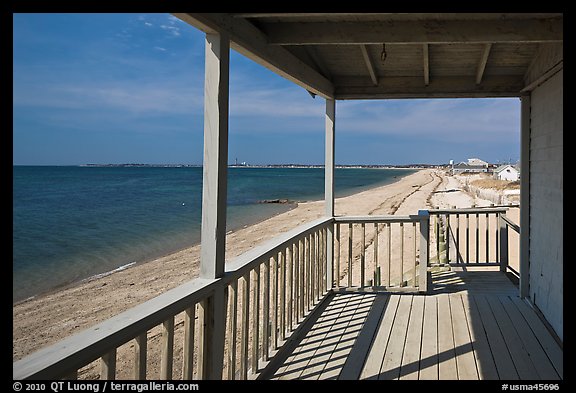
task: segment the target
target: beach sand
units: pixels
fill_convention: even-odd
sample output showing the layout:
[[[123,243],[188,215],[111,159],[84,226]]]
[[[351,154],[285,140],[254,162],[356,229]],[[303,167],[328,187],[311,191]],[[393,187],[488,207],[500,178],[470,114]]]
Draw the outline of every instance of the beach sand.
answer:
[[[13,361],[107,319],[196,277],[199,270],[200,244],[146,263],[137,265],[110,275],[85,282],[45,295],[22,302],[13,306]],[[419,209],[438,207],[464,207],[489,205],[490,201],[481,200],[463,191],[457,179],[445,175],[442,170],[426,169],[399,179],[397,182],[338,199],[335,204],[336,215],[378,215],[395,214],[399,215],[416,214]],[[301,203],[294,209],[253,225],[227,234],[226,257],[229,261],[258,244],[309,221],[322,217],[324,212],[324,201]],[[149,364],[149,377],[155,378],[154,361]],[[121,366],[125,363],[119,359],[118,364],[119,377],[126,375]],[[341,269],[341,278],[345,281],[347,272]],[[149,332],[149,339],[160,333]],[[367,249],[366,259],[370,259],[370,250]],[[175,347],[182,345],[175,340]],[[176,320],[177,330],[181,324]],[[180,375],[175,367],[175,376]],[[356,242],[354,248],[361,247]],[[453,192],[437,192],[451,190]]]

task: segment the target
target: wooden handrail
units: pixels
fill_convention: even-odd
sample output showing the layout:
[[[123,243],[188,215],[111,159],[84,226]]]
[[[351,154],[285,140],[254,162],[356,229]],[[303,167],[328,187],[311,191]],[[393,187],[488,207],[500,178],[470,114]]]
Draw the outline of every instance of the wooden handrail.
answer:
[[[302,225],[288,232],[282,234],[261,245],[256,246],[233,260],[226,265],[226,272],[223,279],[226,284],[241,277],[247,272],[255,268],[262,260],[273,257],[280,250],[285,248],[295,240],[306,236],[312,233],[316,230],[333,222],[333,218],[329,217],[325,217]]]
[[[17,380],[26,379],[51,379],[63,377],[86,365],[112,350],[169,319],[178,313],[183,311],[191,305],[209,296],[219,284],[219,280],[202,279],[198,278],[179,286],[96,325],[31,354],[13,364],[13,379]]]
[[[492,213],[504,213],[509,210],[510,207],[516,207],[519,205],[509,205],[511,206],[499,207],[482,207],[466,208],[444,209],[429,209],[428,211],[431,215],[448,214],[473,214],[477,213],[481,214]]]
[[[502,218],[501,219],[506,222],[507,225],[511,228],[517,233],[520,234],[520,226],[513,222],[505,215],[504,215],[500,217]]]

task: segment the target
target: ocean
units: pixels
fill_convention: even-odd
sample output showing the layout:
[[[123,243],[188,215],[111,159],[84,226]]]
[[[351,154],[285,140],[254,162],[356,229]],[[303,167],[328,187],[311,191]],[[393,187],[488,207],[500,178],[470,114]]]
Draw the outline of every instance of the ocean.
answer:
[[[150,260],[198,243],[200,239],[202,184],[202,168],[194,167],[13,166],[13,303],[92,276],[109,274],[138,263]],[[322,200],[324,191],[324,170],[320,168],[255,168],[233,167],[228,170],[228,192],[227,231],[255,223],[290,209],[290,204],[261,204],[261,200],[284,199],[296,201]],[[415,171],[394,169],[337,168],[335,172],[335,197],[349,195],[376,186],[390,183]]]

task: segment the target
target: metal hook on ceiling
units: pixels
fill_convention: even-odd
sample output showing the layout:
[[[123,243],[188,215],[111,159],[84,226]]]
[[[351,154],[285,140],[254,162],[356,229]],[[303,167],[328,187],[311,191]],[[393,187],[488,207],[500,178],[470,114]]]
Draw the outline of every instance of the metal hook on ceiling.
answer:
[[[386,59],[387,55],[385,44],[384,42],[382,45],[382,51],[380,57],[381,63],[384,63]]]

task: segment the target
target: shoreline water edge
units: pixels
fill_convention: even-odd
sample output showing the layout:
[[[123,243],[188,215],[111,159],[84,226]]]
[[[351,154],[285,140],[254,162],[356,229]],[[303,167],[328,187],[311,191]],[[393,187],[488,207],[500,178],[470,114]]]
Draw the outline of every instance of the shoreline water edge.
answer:
[[[56,182],[44,197],[35,200],[50,200],[53,206],[47,217],[38,222],[38,218],[21,215],[28,209],[38,215],[50,205],[28,205],[18,201],[16,206],[18,213],[14,219],[13,305],[58,291],[164,257],[197,245],[200,241],[201,168],[169,168],[145,167],[129,168],[121,167],[87,167],[90,172],[99,171],[103,173],[88,173],[86,178],[100,183],[95,195],[101,194],[106,198],[96,202],[100,205],[92,212],[83,206],[91,206],[91,201],[81,194],[82,206],[63,207],[66,203],[62,196],[76,191],[71,186],[77,181],[84,181],[84,171],[69,167],[74,173],[67,182],[64,190],[59,190]],[[227,215],[227,232],[231,233],[296,208],[299,204],[321,200],[319,185],[323,188],[322,168],[252,168],[248,174],[240,167],[240,172],[231,171],[231,193]],[[411,168],[393,169],[381,177],[373,171],[362,169],[357,179],[349,180],[350,176],[337,171],[337,180],[341,181],[336,193],[338,197],[351,195],[373,187],[388,184],[415,171]],[[155,197],[145,199],[139,195],[130,194],[136,185],[155,187],[148,191]],[[162,213],[148,212],[165,193],[167,188],[171,193],[161,205]],[[153,180],[165,170],[172,171],[171,179],[156,186]],[[270,176],[265,192],[258,192],[253,179],[261,180]],[[44,173],[46,168],[39,168],[45,176],[56,175],[63,179],[68,168],[57,168],[55,172]],[[188,187],[184,190],[172,189],[170,182],[177,185],[186,182],[196,183],[195,187]],[[28,186],[26,194],[20,191],[14,197],[31,199],[35,189]],[[311,175],[315,180],[308,179],[300,190],[296,182],[305,174]],[[101,207],[120,201],[113,215]],[[124,193],[109,199],[124,182],[135,182],[127,184]],[[274,191],[278,181],[295,183]],[[107,182],[115,186],[114,191],[107,188]],[[147,211],[144,215],[138,213],[137,208]],[[187,177],[182,177],[182,170],[188,171]],[[190,171],[194,171],[195,176],[190,178]],[[22,188],[20,180],[15,186]],[[127,215],[122,214],[122,209],[128,211]],[[145,171],[157,171],[149,175]],[[131,196],[136,199],[132,205]]]

